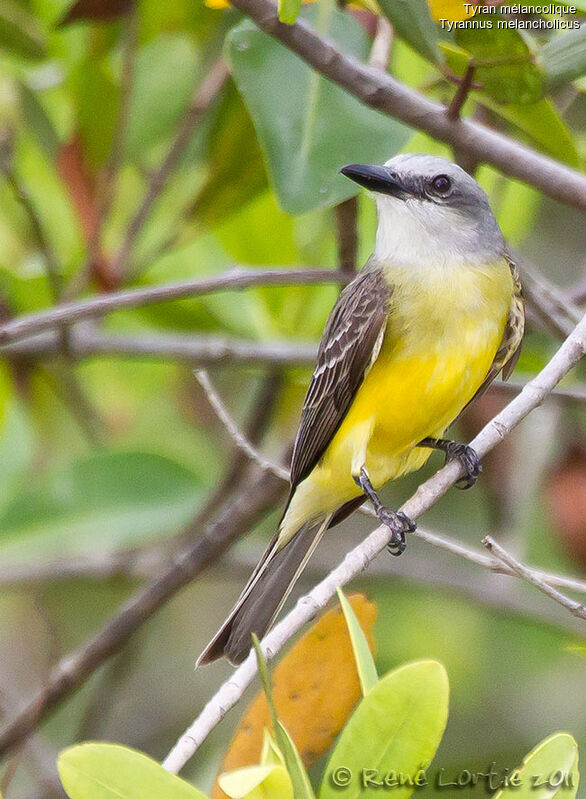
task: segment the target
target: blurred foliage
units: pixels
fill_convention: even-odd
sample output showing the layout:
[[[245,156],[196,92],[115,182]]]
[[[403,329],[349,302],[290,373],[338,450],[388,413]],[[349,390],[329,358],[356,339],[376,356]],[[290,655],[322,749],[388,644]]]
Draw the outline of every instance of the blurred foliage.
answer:
[[[49,307],[52,301],[47,269],[52,254],[65,287],[90,265],[86,294],[217,275],[236,262],[255,266],[336,266],[337,240],[333,206],[358,191],[337,172],[346,162],[385,160],[400,151],[422,151],[457,158],[447,146],[365,106],[324,79],[221,0],[137,0],[0,0],[0,156],[6,179],[0,179],[0,315],[3,320]],[[230,445],[184,362],[112,355],[74,360],[65,354],[54,358],[6,358],[0,370],[0,583],[5,568],[60,565],[131,549],[176,548],[235,456]],[[377,668],[382,674],[410,660],[443,661],[451,676],[453,713],[441,746],[442,765],[461,769],[464,755],[480,770],[494,756],[511,765],[551,729],[548,717],[583,740],[584,720],[560,692],[575,698],[584,687],[583,644],[559,622],[557,630],[540,617],[530,620],[489,601],[482,607],[431,585],[372,579],[365,588],[379,603]],[[586,30],[465,29],[442,26],[439,19],[464,20],[468,14],[457,0],[370,0],[341,9],[330,0],[303,5],[282,0],[279,13],[289,23],[299,14],[359,61],[368,60],[379,13],[387,16],[395,29],[387,69],[394,78],[439,102],[449,103],[470,66],[474,80],[463,113],[574,168],[582,167],[586,150]],[[425,519],[440,529],[473,543],[496,524],[524,558],[544,568],[576,573],[584,562],[583,494],[585,417],[581,407],[545,403],[501,450],[496,481],[489,465],[473,494],[450,493]],[[135,647],[131,672],[114,673],[112,688],[100,673],[41,730],[48,744],[59,749],[76,742],[94,703],[101,708],[87,732],[131,744],[160,757],[213,689],[217,672],[192,673],[192,662],[246,576],[230,560],[220,571],[208,573],[149,625]],[[3,586],[0,602],[0,681],[18,706],[45,678],[47,659],[80,644],[137,586],[135,579],[117,576]],[[177,334],[270,342],[317,340],[338,290],[331,285],[226,292],[114,314],[87,327],[87,335],[132,335],[148,341]],[[507,238],[564,289],[582,279],[586,240],[582,217],[483,165],[476,172]],[[221,55],[228,60],[231,74],[188,134],[179,158],[135,239],[122,274],[112,269],[131,221],[172,144],[201,82]],[[272,423],[260,446],[277,459],[294,432],[310,369],[284,369]],[[214,380],[233,415],[242,425],[251,417],[267,377],[266,364],[243,367],[226,362],[215,368]],[[543,366],[558,344],[548,332],[531,329],[515,376],[529,377]],[[211,786],[233,730],[225,725],[192,768],[198,785]],[[358,262],[363,264],[371,250],[377,219],[370,197],[358,199]],[[5,796],[31,797],[40,779],[27,754]],[[80,779],[90,750],[80,746],[61,758],[64,782]],[[324,749],[300,739],[276,685],[276,708],[302,757]],[[358,694],[356,677],[327,726],[328,746]],[[439,461],[385,491],[396,506]],[[409,550],[448,575],[455,563],[415,541]],[[277,521],[275,513],[236,549],[236,558],[265,540]],[[282,786],[283,762],[266,746],[264,767]],[[354,518],[340,529],[349,546],[362,522]],[[457,562],[458,574],[480,582],[477,568]],[[87,252],[98,224],[102,235],[91,263]],[[319,785],[324,760],[311,765],[312,782]],[[259,725],[251,765],[262,761]],[[305,638],[294,672],[304,676]],[[334,545],[326,539],[321,546],[331,567]],[[500,598],[514,601],[526,591],[518,586]],[[108,750],[103,757],[147,758]],[[340,632],[340,614],[323,623]],[[29,202],[24,204],[14,191],[15,181]],[[132,84],[127,108],[123,104],[126,83]],[[126,766],[109,766],[122,780]]]

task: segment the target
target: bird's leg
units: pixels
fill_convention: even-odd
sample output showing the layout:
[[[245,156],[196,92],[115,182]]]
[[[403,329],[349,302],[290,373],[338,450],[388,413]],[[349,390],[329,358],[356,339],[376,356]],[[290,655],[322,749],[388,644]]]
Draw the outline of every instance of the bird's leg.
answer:
[[[416,528],[416,524],[405,514],[401,512],[394,512],[383,505],[372,485],[366,469],[362,467],[358,476],[353,477],[354,480],[371,502],[379,519],[382,524],[386,525],[391,532],[392,536],[387,546],[390,553],[395,556],[399,556],[405,549],[405,532],[413,532]]]
[[[461,489],[467,489],[471,487],[475,484],[482,469],[479,457],[473,448],[465,444],[450,440],[433,438],[428,437],[423,439],[417,446],[426,447],[443,451],[446,456],[446,463],[455,459],[459,461],[465,471],[465,476],[456,482],[456,486]]]

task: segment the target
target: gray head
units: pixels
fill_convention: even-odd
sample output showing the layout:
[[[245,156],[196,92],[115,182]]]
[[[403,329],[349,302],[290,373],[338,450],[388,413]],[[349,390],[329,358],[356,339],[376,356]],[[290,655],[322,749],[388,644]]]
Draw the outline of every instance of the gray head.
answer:
[[[379,227],[375,252],[378,257],[406,260],[438,259],[479,262],[501,257],[504,246],[501,232],[490,208],[487,195],[474,179],[459,166],[440,157],[423,154],[401,154],[389,160],[384,166],[353,164],[341,169],[343,174],[374,193],[379,211]]]

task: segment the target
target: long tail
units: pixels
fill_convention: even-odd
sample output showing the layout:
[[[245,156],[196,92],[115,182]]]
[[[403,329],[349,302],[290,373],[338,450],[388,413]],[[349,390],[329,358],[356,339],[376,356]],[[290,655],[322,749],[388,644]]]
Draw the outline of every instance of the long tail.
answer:
[[[287,543],[279,548],[279,534],[275,535],[231,612],[218,632],[199,657],[196,666],[210,663],[224,655],[234,664],[238,664],[246,658],[252,645],[251,636],[253,632],[261,639],[278,613],[331,520],[331,514],[322,519],[303,525]]]

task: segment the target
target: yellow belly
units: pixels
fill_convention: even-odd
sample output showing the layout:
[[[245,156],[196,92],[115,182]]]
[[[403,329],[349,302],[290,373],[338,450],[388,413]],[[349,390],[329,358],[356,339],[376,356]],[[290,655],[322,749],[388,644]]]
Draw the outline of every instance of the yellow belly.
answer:
[[[363,381],[344,420],[317,466],[297,488],[281,527],[285,539],[307,520],[332,512],[361,493],[352,478],[365,465],[375,488],[423,465],[432,452],[428,449],[415,447],[426,436],[440,437],[474,395],[486,376],[502,339],[511,299],[512,283],[508,266],[492,265],[488,273],[466,273],[457,281],[426,286],[406,284],[406,289],[394,294],[397,311],[392,311],[379,356]]]

